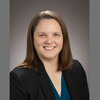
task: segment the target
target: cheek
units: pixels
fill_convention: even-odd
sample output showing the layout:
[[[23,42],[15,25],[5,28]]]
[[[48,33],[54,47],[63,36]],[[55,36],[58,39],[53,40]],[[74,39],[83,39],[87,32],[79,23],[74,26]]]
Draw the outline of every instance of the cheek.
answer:
[[[60,47],[64,46],[63,45],[63,39],[59,39],[57,42]]]
[[[62,49],[63,45],[63,41],[62,40],[59,44],[61,49]]]
[[[37,53],[40,52],[41,48],[41,44],[42,45],[40,41],[36,40],[34,40],[34,45]]]
[[[38,47],[38,48],[43,45],[43,43],[44,41],[40,39],[36,38],[35,40],[34,38],[34,45]]]

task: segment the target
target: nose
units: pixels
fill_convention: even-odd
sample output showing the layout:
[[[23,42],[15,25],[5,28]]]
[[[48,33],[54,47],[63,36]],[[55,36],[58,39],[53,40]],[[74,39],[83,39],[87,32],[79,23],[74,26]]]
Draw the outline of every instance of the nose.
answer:
[[[47,44],[52,44],[53,42],[53,38],[51,37],[47,37],[46,41],[44,42]]]

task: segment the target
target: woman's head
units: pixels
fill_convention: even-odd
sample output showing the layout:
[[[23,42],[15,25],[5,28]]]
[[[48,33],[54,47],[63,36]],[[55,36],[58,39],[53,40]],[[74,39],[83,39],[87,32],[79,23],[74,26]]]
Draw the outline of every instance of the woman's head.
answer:
[[[71,67],[72,63],[72,55],[71,53],[69,39],[67,30],[62,18],[55,12],[51,11],[43,11],[38,14],[31,20],[28,31],[27,40],[27,52],[26,57],[23,63],[24,64],[28,67],[32,67],[33,63],[34,65],[34,67],[37,68],[36,62],[37,63],[35,58],[36,56],[43,57],[47,59],[51,59],[55,57],[58,57],[58,70],[63,70]]]
[[[35,41],[33,41],[35,49],[38,55],[41,59],[41,60],[45,59],[43,60],[53,60],[54,62],[54,59],[58,59],[58,57],[63,45],[63,36],[61,28],[59,24],[56,20],[52,19],[42,19],[38,24],[35,30],[33,36],[34,34],[33,39]]]

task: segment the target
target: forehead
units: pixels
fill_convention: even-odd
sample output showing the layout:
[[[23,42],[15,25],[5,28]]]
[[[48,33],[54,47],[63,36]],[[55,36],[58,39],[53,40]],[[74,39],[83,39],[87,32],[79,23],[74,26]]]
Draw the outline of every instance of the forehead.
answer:
[[[45,19],[41,19],[39,23],[40,24],[47,23],[45,24],[49,23],[52,23],[59,24],[55,19],[51,19],[43,18]]]
[[[61,28],[58,22],[54,19],[44,19],[40,20],[40,21],[37,26],[36,29],[36,31],[61,31]]]

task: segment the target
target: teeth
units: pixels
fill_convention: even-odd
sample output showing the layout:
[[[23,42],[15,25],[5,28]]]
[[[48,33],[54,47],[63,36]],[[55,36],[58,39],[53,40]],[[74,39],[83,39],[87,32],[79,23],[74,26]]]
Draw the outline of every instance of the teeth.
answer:
[[[54,48],[54,46],[50,47],[51,46],[46,46],[43,48],[50,50]]]

